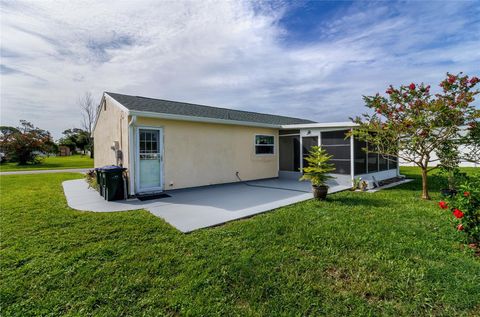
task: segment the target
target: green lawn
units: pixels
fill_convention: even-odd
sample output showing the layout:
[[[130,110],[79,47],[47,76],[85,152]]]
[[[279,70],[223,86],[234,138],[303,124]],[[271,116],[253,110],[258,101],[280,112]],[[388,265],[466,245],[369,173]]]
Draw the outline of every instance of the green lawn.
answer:
[[[182,234],[160,219],[143,210],[113,213],[78,212],[68,208],[61,187],[63,181],[81,177],[77,174],[11,175],[1,177],[1,214],[0,293],[2,316],[66,315],[127,316],[191,315],[198,316],[218,315],[289,316],[314,315],[339,316],[365,315],[410,316],[472,316],[480,314],[480,259],[460,243],[461,234],[454,230],[451,215],[435,206],[439,194],[432,190],[434,201],[420,201],[420,181],[416,169],[403,169],[408,176],[415,177],[415,182],[375,193],[345,192],[331,195],[327,202],[307,201],[218,227]],[[432,177],[432,187],[439,190],[438,177]]]
[[[74,155],[70,156],[57,157],[53,156],[44,158],[41,163],[37,164],[23,165],[20,166],[16,163],[4,163],[0,164],[0,172],[14,171],[31,170],[63,169],[86,168],[93,168],[93,160],[89,156]]]

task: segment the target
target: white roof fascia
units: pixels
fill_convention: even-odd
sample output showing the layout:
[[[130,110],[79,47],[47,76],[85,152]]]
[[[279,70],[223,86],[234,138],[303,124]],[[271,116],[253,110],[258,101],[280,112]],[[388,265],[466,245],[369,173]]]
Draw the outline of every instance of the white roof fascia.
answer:
[[[281,128],[284,129],[305,129],[324,128],[350,128],[359,126],[355,123],[351,122],[328,122],[326,123],[312,123],[304,124],[282,125]]]
[[[100,102],[98,106],[97,107],[96,112],[95,119],[92,131],[92,135],[94,131],[95,131],[99,116],[101,110],[101,106],[103,103],[104,99],[104,95],[103,94]]]
[[[103,94],[108,97],[111,102],[118,107],[129,115],[130,115],[130,110],[124,106],[119,102],[115,99],[106,93]]]
[[[129,110],[113,98],[106,93],[104,92],[102,96],[102,98],[99,105],[98,104],[95,120],[94,125],[92,131],[93,132],[95,131],[96,127],[103,103],[105,100],[107,96],[111,102],[129,115]]]
[[[128,112],[131,115],[135,115],[139,117],[144,117],[164,119],[184,121],[200,122],[209,123],[224,124],[231,125],[248,126],[279,129],[280,129],[282,125],[269,124],[253,122],[232,120],[193,116],[170,114],[153,112],[141,111],[134,111],[132,110]]]

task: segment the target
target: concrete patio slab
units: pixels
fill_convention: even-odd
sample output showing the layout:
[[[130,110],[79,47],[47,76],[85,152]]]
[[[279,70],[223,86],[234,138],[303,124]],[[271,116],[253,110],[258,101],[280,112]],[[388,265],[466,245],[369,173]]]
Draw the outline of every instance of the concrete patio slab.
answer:
[[[82,211],[105,212],[127,211],[130,210],[145,209],[152,206],[164,204],[163,200],[159,200],[141,201],[135,198],[133,199],[114,201],[107,201],[95,190],[91,188],[88,188],[88,185],[84,179],[78,179],[74,180],[66,181],[62,183],[67,202],[70,208]]]
[[[131,199],[124,201],[106,201],[94,190],[89,188],[84,180],[77,180],[67,181],[63,183],[64,190],[69,206],[77,210],[103,212],[122,211],[140,209],[147,209],[154,215],[161,218],[182,232],[190,232],[202,228],[214,226],[237,219],[243,218],[312,198],[310,186],[307,182],[300,182],[290,179],[270,179],[243,183],[236,183],[170,191],[168,192],[171,197],[147,201],[140,201],[136,199]],[[347,189],[348,187],[332,184],[328,192],[332,193]]]

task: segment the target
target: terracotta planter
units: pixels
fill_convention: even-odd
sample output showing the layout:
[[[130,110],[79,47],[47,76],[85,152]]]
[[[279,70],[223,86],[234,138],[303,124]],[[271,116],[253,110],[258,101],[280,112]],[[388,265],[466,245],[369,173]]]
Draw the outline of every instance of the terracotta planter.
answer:
[[[312,185],[312,189],[314,198],[320,200],[325,200],[328,192],[328,186],[323,186],[325,185],[319,186]]]

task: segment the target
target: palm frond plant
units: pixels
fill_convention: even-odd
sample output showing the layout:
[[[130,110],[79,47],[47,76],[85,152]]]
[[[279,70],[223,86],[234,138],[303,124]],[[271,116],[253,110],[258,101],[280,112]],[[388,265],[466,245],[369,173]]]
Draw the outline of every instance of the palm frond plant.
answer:
[[[309,152],[309,154],[305,159],[307,163],[307,166],[302,168],[304,175],[299,179],[302,181],[307,180],[311,182],[313,191],[314,197],[318,199],[325,199],[328,191],[328,187],[326,183],[327,180],[334,178],[328,174],[336,169],[333,164],[329,163],[329,161],[332,157],[325,150],[318,146],[312,146]]]

